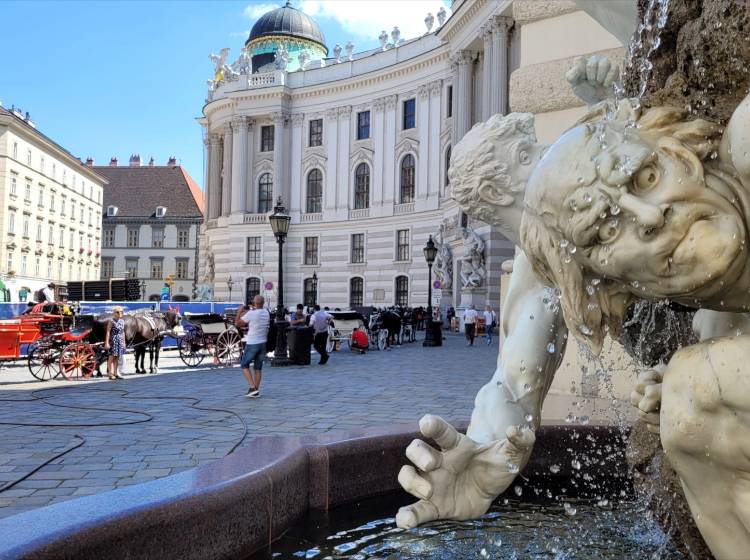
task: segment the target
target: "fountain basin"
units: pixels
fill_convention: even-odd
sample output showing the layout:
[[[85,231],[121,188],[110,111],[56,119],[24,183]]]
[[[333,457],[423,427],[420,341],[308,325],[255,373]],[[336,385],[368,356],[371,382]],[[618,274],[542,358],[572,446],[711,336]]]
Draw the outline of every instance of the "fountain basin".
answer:
[[[74,557],[78,560],[108,558],[244,558],[263,553],[295,524],[311,512],[323,512],[364,499],[388,495],[398,490],[397,473],[405,460],[404,449],[418,435],[411,426],[394,426],[302,437],[259,437],[232,455],[197,468],[146,483],[56,504],[0,520],[0,559],[32,559]],[[606,492],[631,492],[624,456],[625,433],[613,427],[581,426],[543,426],[538,430],[535,451],[523,472],[524,484],[544,492],[546,488],[565,489],[572,496],[589,499]],[[590,478],[584,485],[579,478],[583,469]],[[581,466],[575,468],[571,458],[580,458]]]

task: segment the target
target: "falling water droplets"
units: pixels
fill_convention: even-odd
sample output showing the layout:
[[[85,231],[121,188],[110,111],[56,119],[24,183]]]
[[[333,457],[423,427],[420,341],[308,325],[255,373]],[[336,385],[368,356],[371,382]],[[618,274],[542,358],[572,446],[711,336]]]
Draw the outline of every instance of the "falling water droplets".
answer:
[[[520,497],[522,495],[523,491],[522,487],[517,485],[514,488],[514,493],[518,496]]]
[[[556,347],[554,343],[552,342],[550,342],[547,346],[546,348],[548,353],[553,354],[555,353]]]
[[[519,472],[519,466],[511,461],[510,460],[505,463],[509,473],[515,474]]]
[[[551,473],[556,474],[560,472],[560,466],[556,464],[554,464],[550,466],[549,469]]]
[[[525,417],[526,422],[532,423],[530,422],[532,422],[534,418],[532,414],[527,414]]]
[[[571,517],[575,516],[577,512],[577,510],[574,506],[567,502],[565,502],[564,505],[564,509],[566,514]]]
[[[571,462],[571,466],[576,470],[580,470],[581,468],[581,463],[577,459],[573,459]]]

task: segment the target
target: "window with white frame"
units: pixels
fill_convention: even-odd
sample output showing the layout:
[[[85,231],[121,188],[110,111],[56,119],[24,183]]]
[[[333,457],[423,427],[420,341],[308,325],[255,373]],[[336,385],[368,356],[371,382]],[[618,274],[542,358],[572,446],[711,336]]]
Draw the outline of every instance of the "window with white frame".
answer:
[[[408,306],[409,280],[407,276],[398,276],[395,280],[395,299],[394,304],[400,306]]]
[[[408,261],[410,257],[409,229],[397,230],[397,236],[396,259],[398,261]]]
[[[25,202],[31,202],[31,187],[32,189],[31,180],[27,179],[25,184],[24,199]]]
[[[400,193],[399,202],[402,204],[414,202],[415,186],[415,160],[413,154],[407,154],[402,160],[400,168]]]
[[[316,168],[310,171],[307,178],[306,209],[306,213],[320,213],[322,210],[322,172]]]
[[[16,215],[15,211],[10,211],[8,214],[8,233],[13,234],[15,234],[15,223]]]
[[[364,305],[364,285],[363,278],[359,277],[355,277],[350,279],[350,285],[349,304],[352,308],[356,307],[360,307]]]
[[[351,235],[351,263],[356,264],[360,264],[365,262],[365,237],[364,233],[356,233]]]
[[[139,244],[139,227],[127,227],[127,248],[137,248]]]
[[[188,264],[189,260],[186,258],[176,258],[176,279],[184,280],[188,278]]]
[[[103,244],[102,242],[103,247],[110,248],[114,247],[115,235],[115,228],[106,228],[102,230],[103,240]]]
[[[126,258],[126,274],[128,278],[138,278],[138,258]]]
[[[164,248],[164,241],[165,231],[163,227],[152,227],[152,248]]]
[[[261,244],[262,238],[258,236],[253,237],[247,237],[247,241],[246,264],[257,265],[261,264]]]
[[[304,265],[318,265],[318,237],[304,237]]]
[[[29,255],[24,254],[22,255],[21,266],[21,275],[25,275],[27,274],[28,256]]]
[[[6,268],[6,272],[9,272],[13,270],[13,252],[9,251],[7,255]]]
[[[354,209],[365,209],[369,207],[370,167],[364,162],[358,165],[355,172],[355,182],[354,205]]]
[[[29,228],[30,216],[26,214],[25,213],[23,217],[22,228],[22,236],[25,238],[29,238]]]
[[[104,258],[102,260],[101,275],[102,279],[109,279],[113,277],[114,269],[114,258]]]
[[[152,257],[150,260],[150,279],[163,279],[163,257],[156,258]]]
[[[177,231],[177,248],[185,249],[189,247],[189,228],[179,228]]]
[[[272,208],[273,190],[273,184],[272,175],[269,173],[263,173],[259,179],[259,189],[258,212],[263,213],[270,212]]]
[[[14,173],[11,174],[10,185],[10,189],[9,194],[13,197],[17,196],[17,175]]]
[[[58,246],[61,248],[65,247],[64,246],[64,242],[65,226],[60,224],[59,229]]]

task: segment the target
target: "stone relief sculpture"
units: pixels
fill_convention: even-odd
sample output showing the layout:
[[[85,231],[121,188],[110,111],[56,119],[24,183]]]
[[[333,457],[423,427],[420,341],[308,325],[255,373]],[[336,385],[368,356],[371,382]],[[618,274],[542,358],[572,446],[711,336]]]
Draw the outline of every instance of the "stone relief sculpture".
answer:
[[[276,70],[286,71],[288,65],[289,59],[289,55],[286,49],[283,45],[279,45],[275,53],[274,63]]]
[[[406,450],[413,465],[402,467],[398,481],[420,501],[398,511],[397,523],[404,528],[437,518],[466,519],[483,513],[494,498],[507,487],[528,460],[544,397],[562,356],[568,331],[596,354],[606,333],[617,336],[627,306],[637,299],[667,299],[698,309],[693,326],[704,341],[678,351],[665,367],[641,375],[632,399],[646,420],[658,431],[671,464],[677,471],[697,525],[716,558],[740,558],[750,549],[750,444],[750,377],[744,374],[750,355],[750,338],[746,335],[750,270],[747,237],[750,226],[750,96],[738,105],[726,127],[690,116],[685,109],[663,105],[645,109],[632,100],[600,103],[546,150],[533,141],[533,128],[506,123],[526,149],[503,154],[508,180],[496,179],[463,200],[496,205],[487,215],[497,215],[504,233],[524,249],[517,254],[502,327],[507,337],[493,379],[480,390],[466,436],[435,415],[420,420],[421,433],[437,442],[439,450],[417,439]],[[487,162],[495,139],[482,144],[476,137],[493,135],[491,124],[477,125],[453,150],[451,185],[468,173],[481,173],[481,164],[467,170],[467,159]],[[524,116],[509,116],[523,123]]]
[[[485,261],[485,241],[469,226],[462,228],[462,233],[466,250],[460,261],[461,265],[461,269],[459,273],[462,283],[463,289],[480,287],[486,274]]]
[[[452,253],[449,245],[445,240],[445,235],[442,223],[439,230],[434,237],[435,242],[438,248],[438,251],[435,263],[435,276],[440,281],[442,289],[448,290],[452,287],[453,271],[453,262]]]
[[[215,276],[215,266],[214,255],[212,251],[208,250],[206,254],[206,267],[205,271],[204,280],[207,283],[213,283]]]

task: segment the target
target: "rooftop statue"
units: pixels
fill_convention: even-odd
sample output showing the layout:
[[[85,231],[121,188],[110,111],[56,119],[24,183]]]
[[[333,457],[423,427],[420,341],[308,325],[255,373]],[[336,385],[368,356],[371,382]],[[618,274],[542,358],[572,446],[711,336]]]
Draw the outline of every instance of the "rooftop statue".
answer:
[[[441,6],[437,13],[437,17],[439,26],[443,25],[445,21],[447,16],[447,12],[443,6]]]
[[[214,75],[214,80],[215,86],[221,83],[231,81],[238,80],[239,74],[229,66],[226,61],[230,48],[222,48],[219,55],[214,54],[210,54],[209,59],[215,64]]]

